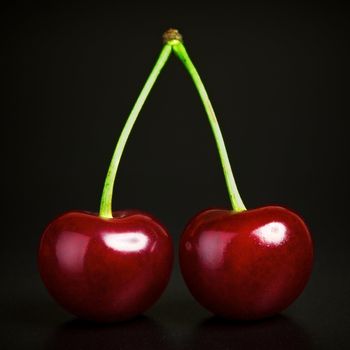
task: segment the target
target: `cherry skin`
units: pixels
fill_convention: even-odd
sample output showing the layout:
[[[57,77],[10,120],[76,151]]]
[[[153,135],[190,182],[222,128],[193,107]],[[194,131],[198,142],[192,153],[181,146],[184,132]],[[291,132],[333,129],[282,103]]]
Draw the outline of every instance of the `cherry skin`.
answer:
[[[214,314],[231,319],[251,320],[264,318],[280,312],[293,302],[303,290],[311,273],[313,261],[313,243],[309,232],[304,222],[299,216],[285,208],[274,206],[269,206],[236,213],[232,211],[211,209],[201,212],[190,221],[181,238],[180,245],[180,265],[183,277],[191,293],[197,301]]]
[[[173,256],[173,247],[171,239],[164,227],[150,215],[136,211],[119,211],[113,213],[114,217],[110,219],[103,218],[94,213],[80,212],[67,212],[50,223],[42,235],[38,255],[39,270],[43,281],[49,292],[58,303],[70,312],[81,318],[105,322],[127,320],[146,311],[160,297],[168,282],[172,268]]]

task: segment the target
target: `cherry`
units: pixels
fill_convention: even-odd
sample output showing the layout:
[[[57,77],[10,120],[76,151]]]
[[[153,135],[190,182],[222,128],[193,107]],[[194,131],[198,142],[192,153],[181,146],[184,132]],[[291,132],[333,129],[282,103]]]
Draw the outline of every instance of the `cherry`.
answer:
[[[216,142],[233,210],[207,210],[197,215],[188,225],[181,238],[179,255],[181,269],[184,279],[193,295],[202,305],[214,313],[225,317],[237,319],[257,319],[273,315],[286,308],[301,293],[307,282],[311,272],[313,259],[313,246],[309,231],[301,218],[285,208],[269,206],[247,211],[239,193],[233,175],[222,134],[214,110],[202,81],[182,42],[182,37],[175,30],[164,38],[171,45],[174,52],[184,65],[192,79],[202,101]]]
[[[110,219],[103,218],[94,213],[80,212],[68,212],[55,219],[46,229],[41,238],[38,261],[41,276],[49,292],[59,304],[72,313],[82,318],[98,321],[113,321],[129,319],[145,311],[157,300],[165,288],[168,282],[172,266],[173,249],[171,240],[166,230],[156,219],[149,215],[138,211],[119,211],[113,213],[114,217]]]
[[[247,211],[237,188],[219,125],[203,83],[182,42],[182,37],[177,30],[170,29],[163,36],[165,44],[126,122],[116,146],[104,184],[99,213],[71,212],[64,214],[49,224],[41,238],[38,261],[41,276],[51,295],[66,309],[80,317],[100,321],[125,320],[143,312],[155,302],[164,289],[169,278],[172,264],[172,243],[167,231],[155,218],[139,211],[118,211],[112,214],[112,197],[115,178],[122,154],[129,135],[142,107],[158,76],[172,52],[176,54],[190,74],[205,108],[217,146],[233,210],[207,210],[196,216],[187,227],[181,238],[180,251],[181,271],[190,290],[197,300],[214,313],[230,318],[255,319],[272,315],[284,309],[301,293],[311,273],[313,250],[310,234],[301,218],[283,207],[265,207]]]
[[[182,273],[188,287],[193,295],[202,305],[215,314],[234,319],[259,319],[278,313],[292,303],[305,287],[311,273],[313,258],[313,245],[308,229],[298,215],[282,207],[269,206],[237,213],[229,210],[207,210],[200,213],[191,220],[181,237],[180,246],[180,264]]]
[[[158,299],[166,286],[170,276],[173,258],[172,241],[165,228],[153,217],[139,211],[118,211],[112,214],[112,197],[115,178],[122,154],[129,135],[142,107],[158,76],[172,52],[171,45],[165,44],[125,124],[118,141],[107,173],[98,214],[85,212],[67,212],[50,223],[42,235],[38,255],[39,270],[44,283],[50,293],[58,303],[76,316],[96,321],[119,321],[131,318],[145,311]]]

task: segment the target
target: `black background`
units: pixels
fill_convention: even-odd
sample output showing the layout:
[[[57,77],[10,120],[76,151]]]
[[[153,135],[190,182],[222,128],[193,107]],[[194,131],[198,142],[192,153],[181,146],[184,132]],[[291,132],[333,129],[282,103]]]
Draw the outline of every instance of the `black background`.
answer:
[[[347,120],[349,116],[349,11],[340,3],[233,2],[230,6],[215,0],[211,5],[167,2],[161,4],[105,3],[65,5],[57,1],[42,6],[29,2],[24,5],[14,2],[2,9],[2,85],[1,123],[3,148],[2,175],[3,226],[1,237],[1,329],[0,348],[5,349],[266,349],[341,349],[350,347],[350,309],[348,205],[348,136]],[[302,296],[282,314],[271,319],[252,323],[225,322],[214,318],[194,301],[186,289],[176,264],[170,284],[158,303],[143,316],[131,322],[100,326],[76,320],[59,308],[48,295],[39,278],[36,266],[36,252],[41,232],[49,221],[61,212],[72,209],[97,210],[104,178],[115,143],[128,114],[160,50],[162,31],[174,25],[183,33],[186,46],[206,85],[221,125],[238,185],[247,206],[252,208],[268,204],[279,204],[292,208],[303,216],[313,234],[316,255],[313,275]],[[189,218],[206,207],[229,207],[222,170],[206,116],[191,81],[180,63],[173,57],[167,65],[144,107],[126,148],[115,187],[114,209],[136,208],[151,212],[166,224],[176,241]]]

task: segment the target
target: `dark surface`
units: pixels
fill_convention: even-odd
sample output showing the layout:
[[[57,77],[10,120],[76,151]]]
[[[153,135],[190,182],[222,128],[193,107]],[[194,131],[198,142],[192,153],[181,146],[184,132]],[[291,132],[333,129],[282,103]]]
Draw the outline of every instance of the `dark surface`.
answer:
[[[39,5],[28,2],[22,6],[16,1],[1,9],[3,101],[1,105],[3,155],[2,160],[2,193],[3,205],[0,253],[1,278],[0,301],[1,324],[0,349],[265,349],[350,349],[349,216],[348,162],[349,76],[349,12],[339,2],[294,4],[290,2],[256,3],[243,2],[229,7],[216,1],[214,5],[190,6],[188,2],[182,5],[106,5]],[[58,214],[70,209],[97,210],[104,178],[114,145],[127,115],[160,49],[160,34],[170,26],[177,26],[184,35],[186,45],[203,78],[219,118],[239,188],[246,205],[253,208],[268,204],[277,204],[289,207],[302,215],[311,230],[315,243],[315,265],[311,280],[301,297],[281,315],[271,319],[252,323],[226,322],[213,318],[192,299],[185,287],[176,264],[170,285],[158,303],[142,317],[132,322],[104,326],[78,321],[60,309],[49,297],[39,278],[36,265],[36,253],[40,235],[47,223]],[[188,218],[206,207],[229,207],[224,181],[212,136],[197,94],[179,62],[172,57],[144,108],[125,151],[117,181],[114,209],[137,208],[152,213],[167,225],[176,241]]]

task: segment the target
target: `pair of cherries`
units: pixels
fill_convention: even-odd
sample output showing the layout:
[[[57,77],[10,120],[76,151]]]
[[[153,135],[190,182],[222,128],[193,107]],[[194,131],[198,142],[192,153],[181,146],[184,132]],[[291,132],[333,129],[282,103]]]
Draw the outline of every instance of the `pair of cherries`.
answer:
[[[39,269],[43,281],[53,298],[67,310],[81,318],[104,322],[126,320],[142,313],[154,304],[163,292],[170,278],[173,262],[173,246],[171,238],[164,226],[154,217],[140,211],[120,211],[112,212],[111,207],[114,182],[121,156],[128,137],[143,105],[157,78],[172,52],[182,61],[194,82],[204,105],[217,145],[233,210],[212,209],[201,212],[190,221],[182,235],[179,248],[180,266],[185,282],[195,299],[213,313],[227,318],[248,320],[264,318],[280,312],[295,300],[305,287],[311,273],[313,258],[313,246],[310,234],[303,220],[290,210],[275,205],[246,211],[236,186],[220,129],[211,104],[203,84],[182,42],[182,38],[177,30],[171,29],[164,33],[164,45],[159,57],[142,90],[129,116],[118,141],[105,181],[99,214],[87,212],[67,212],[50,223],[41,237],[38,258]]]

